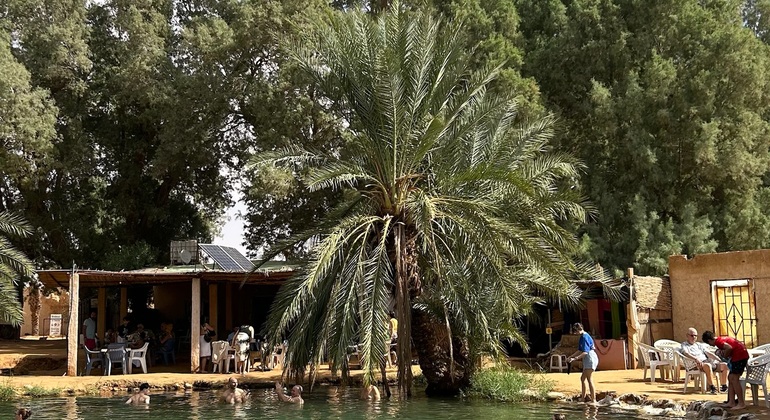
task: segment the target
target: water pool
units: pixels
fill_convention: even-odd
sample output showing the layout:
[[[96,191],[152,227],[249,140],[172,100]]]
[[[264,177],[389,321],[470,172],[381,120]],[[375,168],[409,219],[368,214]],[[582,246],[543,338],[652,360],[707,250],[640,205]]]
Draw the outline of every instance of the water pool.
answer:
[[[191,419],[255,418],[278,419],[325,419],[329,418],[352,419],[372,419],[393,418],[428,419],[509,418],[550,420],[554,413],[565,413],[568,419],[609,419],[613,418],[636,419],[652,419],[652,416],[639,416],[628,412],[604,407],[572,406],[541,404],[508,404],[485,401],[465,401],[458,399],[439,399],[416,397],[403,402],[395,398],[374,402],[368,402],[357,399],[357,389],[340,388],[333,386],[321,386],[305,396],[305,405],[301,407],[279,402],[273,390],[263,389],[251,390],[252,398],[245,404],[234,406],[219,403],[217,391],[198,391],[183,393],[152,393],[150,407],[137,407],[124,404],[128,396],[112,397],[79,397],[22,399],[17,402],[0,402],[0,418],[11,418],[17,407],[24,406],[33,409],[32,419],[86,419],[161,419],[168,420]]]

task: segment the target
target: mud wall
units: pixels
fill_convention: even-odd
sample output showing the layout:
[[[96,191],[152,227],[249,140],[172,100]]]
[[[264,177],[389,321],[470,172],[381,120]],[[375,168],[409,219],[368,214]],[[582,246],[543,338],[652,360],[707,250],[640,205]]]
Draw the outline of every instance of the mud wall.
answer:
[[[756,301],[757,339],[760,344],[770,342],[770,250],[754,250],[696,255],[689,259],[683,255],[669,256],[669,275],[671,284],[673,329],[677,340],[683,340],[687,328],[694,327],[701,333],[706,330],[713,330],[713,309],[711,293],[711,281],[749,279],[753,281]]]

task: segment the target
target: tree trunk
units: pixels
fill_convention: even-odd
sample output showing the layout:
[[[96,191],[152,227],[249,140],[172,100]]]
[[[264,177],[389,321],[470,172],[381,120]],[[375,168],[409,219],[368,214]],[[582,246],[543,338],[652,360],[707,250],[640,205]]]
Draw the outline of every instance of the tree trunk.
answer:
[[[31,324],[32,329],[31,334],[37,336],[35,335],[39,335],[39,319],[41,307],[41,294],[40,289],[37,285],[33,284],[30,287],[28,297],[28,302],[30,307],[31,315]]]
[[[412,315],[412,327],[414,344],[419,356],[419,361],[422,372],[428,383],[426,394],[430,396],[439,396],[456,395],[460,389],[467,387],[470,383],[470,377],[474,370],[474,365],[468,347],[467,340],[453,335],[451,353],[449,346],[449,331],[444,321],[423,310],[413,308]]]

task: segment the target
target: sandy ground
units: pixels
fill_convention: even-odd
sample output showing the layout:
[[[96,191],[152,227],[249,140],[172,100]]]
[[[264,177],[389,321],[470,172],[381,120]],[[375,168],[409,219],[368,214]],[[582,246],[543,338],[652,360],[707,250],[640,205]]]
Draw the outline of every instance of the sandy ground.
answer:
[[[0,339],[0,368],[4,371],[21,366],[30,374],[7,376],[6,383],[17,387],[32,386],[42,386],[46,388],[60,388],[63,392],[70,391],[91,393],[100,389],[108,392],[113,388],[123,388],[135,386],[146,381],[154,388],[182,388],[186,385],[202,385],[223,386],[230,374],[189,374],[189,358],[178,357],[176,366],[153,365],[147,374],[137,373],[130,375],[115,374],[103,377],[101,369],[95,369],[90,376],[67,377],[63,375],[66,369],[66,342],[62,340],[51,341],[25,340],[12,341]],[[601,371],[593,373],[597,393],[613,392],[619,395],[627,393],[646,395],[649,400],[667,399],[677,401],[713,401],[718,402],[726,400],[725,394],[712,395],[700,393],[691,383],[687,393],[683,394],[683,383],[667,380],[650,383],[649,379],[643,380],[643,370],[621,370],[617,371]],[[569,373],[547,373],[542,375],[554,383],[555,390],[570,396],[580,394],[580,372]],[[253,371],[239,378],[246,387],[265,387],[282,378],[280,368],[267,372]],[[750,407],[749,411],[770,418],[770,411],[760,403],[760,407]],[[325,366],[318,374],[319,382],[331,378],[331,373]],[[361,371],[350,372],[354,382],[360,381]],[[389,380],[396,380],[396,369],[388,369]],[[414,374],[419,374],[419,367],[414,366]],[[751,402],[751,394],[747,391],[747,400]],[[82,351],[79,360],[83,363]]]

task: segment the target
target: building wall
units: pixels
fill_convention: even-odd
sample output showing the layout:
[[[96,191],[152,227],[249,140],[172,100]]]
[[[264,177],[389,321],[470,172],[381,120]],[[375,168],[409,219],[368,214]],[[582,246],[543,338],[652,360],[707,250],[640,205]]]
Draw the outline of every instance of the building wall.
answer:
[[[182,322],[180,325],[186,327],[190,323],[189,317],[191,305],[191,284],[187,282],[183,283],[176,283],[154,286],[153,290],[154,304],[155,308],[164,319],[164,321],[170,321],[176,324]]]
[[[39,331],[40,335],[47,335],[49,331],[49,320],[52,313],[62,314],[62,335],[66,335],[67,329],[67,323],[69,315],[69,293],[61,288],[57,291],[49,296],[41,295],[41,306],[39,318]],[[31,319],[32,311],[29,304],[28,299],[30,288],[26,287],[24,291],[23,309],[24,319],[20,332],[21,336],[32,334],[32,323]]]
[[[759,343],[770,343],[770,250],[755,250],[697,255],[690,259],[683,255],[669,256],[669,275],[671,284],[673,328],[676,340],[683,339],[687,328],[694,327],[701,333],[706,330],[714,330],[713,319],[713,309],[711,293],[711,280],[728,280],[749,279],[753,280],[756,300],[757,338]]]

